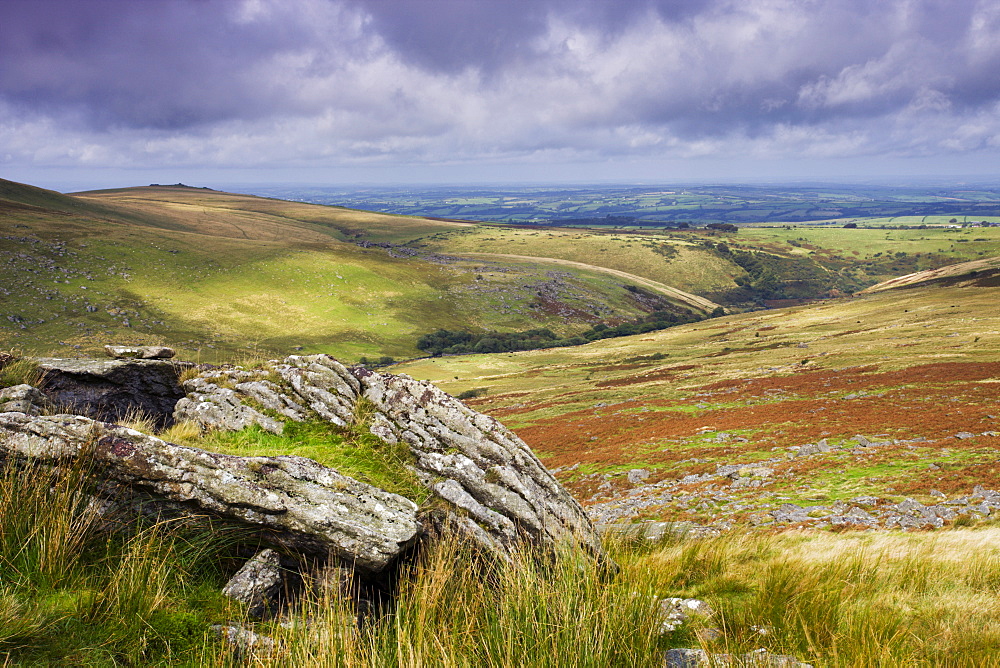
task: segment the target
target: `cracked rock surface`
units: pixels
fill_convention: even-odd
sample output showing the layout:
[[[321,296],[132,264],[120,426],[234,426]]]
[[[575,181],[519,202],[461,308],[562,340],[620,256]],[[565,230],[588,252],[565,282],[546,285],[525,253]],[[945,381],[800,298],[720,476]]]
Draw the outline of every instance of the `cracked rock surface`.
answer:
[[[417,506],[414,502],[343,475],[312,460],[297,456],[245,457],[219,454],[166,442],[132,429],[73,415],[31,416],[17,412],[0,414],[0,457],[56,464],[90,450],[100,473],[99,495],[119,503],[159,507],[180,514],[217,516],[258,529],[263,540],[302,553],[335,558],[369,572],[380,572],[418,537]]]
[[[432,520],[436,528],[458,531],[493,553],[507,554],[524,540],[532,544],[551,547],[557,540],[572,539],[603,559],[598,536],[582,508],[542,464],[522,440],[496,420],[473,410],[428,382],[418,381],[408,376],[378,373],[362,368],[349,369],[328,355],[292,356],[256,371],[231,368],[207,371],[183,383],[188,395],[177,404],[174,419],[194,421],[206,429],[238,430],[253,423],[279,434],[286,420],[300,421],[316,416],[340,426],[354,423],[358,403],[365,399],[370,416],[365,419],[370,432],[389,443],[407,443],[414,458],[412,465],[421,480],[448,508],[444,516]]]
[[[108,359],[104,360],[80,359],[40,358],[38,362],[43,378],[41,389],[51,403],[65,411],[107,421],[118,421],[131,413],[140,412],[150,417],[160,426],[169,426],[176,402],[185,395],[178,382],[179,374],[186,368],[195,366],[190,363],[153,359]]]

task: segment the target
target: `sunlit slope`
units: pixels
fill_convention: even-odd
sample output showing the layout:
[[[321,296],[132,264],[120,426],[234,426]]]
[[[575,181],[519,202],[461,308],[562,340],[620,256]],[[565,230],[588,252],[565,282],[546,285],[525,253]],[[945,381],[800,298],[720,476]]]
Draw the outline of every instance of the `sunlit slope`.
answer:
[[[593,229],[482,226],[445,231],[412,241],[416,245],[445,252],[540,256],[601,267],[638,276],[723,304],[747,307],[777,299],[814,299],[857,292],[874,284],[909,273],[1000,254],[1000,228],[954,228],[896,229],[779,225],[767,227],[742,227],[736,234],[706,230]],[[755,269],[746,254],[760,259]]]
[[[341,240],[403,243],[417,237],[441,231],[469,227],[465,224],[405,216],[397,216],[347,209],[179,186],[149,186],[79,193],[75,196],[84,202],[112,204],[118,209],[142,216],[151,224],[170,229],[237,238],[271,240],[285,240],[285,234],[298,241],[323,241],[331,238]]]
[[[185,356],[214,362],[249,353],[280,355],[291,351],[328,352],[352,361],[362,356],[411,356],[419,353],[414,344],[421,335],[441,328],[519,330],[547,326],[567,336],[599,322],[633,318],[648,311],[620,277],[586,269],[553,266],[544,262],[469,260],[340,241],[318,223],[291,218],[304,210],[314,220],[322,218],[322,207],[234,196],[197,189],[168,187],[117,191],[118,195],[73,197],[13,184],[0,225],[0,345],[40,353],[94,353],[108,342],[146,342],[173,345]],[[340,226],[376,224],[424,225],[403,217],[377,216],[332,209]],[[287,217],[273,213],[287,204]]]
[[[700,245],[700,238],[693,236],[692,240],[667,238],[661,235],[616,233],[586,230],[547,228],[541,230],[484,226],[436,234],[418,241],[430,248],[444,252],[465,253],[485,252],[525,256],[541,256],[602,267],[646,278],[693,294],[702,295],[724,291],[735,287],[732,276],[744,274],[743,270]]]
[[[1000,318],[997,289],[987,287],[934,287],[892,291],[807,306],[726,317],[633,337],[606,340],[575,348],[491,356],[468,356],[420,360],[401,365],[397,370],[434,381],[453,394],[476,388],[486,395],[471,402],[514,428],[551,467],[577,466],[560,474],[584,503],[603,503],[632,489],[622,472],[641,467],[651,471],[650,483],[715,471],[718,465],[763,462],[775,471],[766,492],[805,505],[867,495],[928,499],[929,490],[968,494],[976,483],[995,489],[1000,482],[1000,465],[996,460],[1000,429]],[[662,499],[642,511],[648,517],[710,520],[714,501],[700,509]],[[849,448],[816,457],[796,458],[790,449],[822,440]],[[748,514],[761,507],[763,490],[727,491],[736,503],[742,498]],[[897,443],[855,452],[850,445],[857,434],[878,442]],[[691,494],[709,497],[717,481],[690,484]]]
[[[870,287],[863,292],[867,293],[873,293],[900,288],[905,288],[958,285],[965,286],[1000,287],[1000,257],[992,257],[984,259],[950,265],[937,269],[917,272],[892,279]]]
[[[653,280],[625,272],[579,262],[550,258],[544,258],[520,255],[493,253],[466,253],[463,257],[480,258],[486,260],[542,262],[551,265],[599,272],[622,279],[630,284],[642,287],[662,296],[681,306],[685,307],[706,315],[711,313],[721,306],[714,302]]]

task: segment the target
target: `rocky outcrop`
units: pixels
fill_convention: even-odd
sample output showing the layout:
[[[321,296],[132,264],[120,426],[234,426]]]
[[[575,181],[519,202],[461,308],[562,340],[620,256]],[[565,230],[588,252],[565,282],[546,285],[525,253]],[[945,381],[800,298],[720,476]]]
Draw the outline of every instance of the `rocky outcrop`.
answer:
[[[96,494],[114,502],[167,513],[216,516],[254,529],[262,540],[290,551],[343,561],[366,573],[380,572],[418,538],[417,505],[408,499],[362,483],[306,458],[291,456],[263,457],[238,457],[172,444],[129,428],[98,422],[81,416],[63,415],[34,417],[19,413],[0,413],[0,457],[56,464],[84,455],[93,457],[93,465],[98,469]]]
[[[457,531],[493,553],[507,554],[518,545],[529,544],[551,547],[555,542],[569,538],[588,548],[596,557],[603,559],[598,536],[580,505],[565,491],[520,438],[491,417],[476,412],[429,383],[405,376],[376,373],[363,368],[349,369],[327,355],[294,356],[256,371],[233,368],[209,370],[183,384],[189,395],[177,403],[174,419],[194,421],[205,429],[237,430],[253,424],[280,434],[284,422],[320,418],[341,426],[363,421],[371,433],[390,443],[406,443],[413,456],[412,466],[422,482],[442,501],[444,510],[425,518],[434,529]]]
[[[37,361],[43,376],[40,388],[52,403],[64,412],[82,415],[109,422],[119,421],[127,416],[140,413],[154,420],[159,427],[172,424],[174,407],[185,394],[177,381],[182,370],[195,366],[190,363],[159,360],[105,360],[42,358]]]
[[[104,348],[107,356],[118,359],[169,359],[174,357],[176,353],[174,349],[164,346],[129,346],[107,345]]]

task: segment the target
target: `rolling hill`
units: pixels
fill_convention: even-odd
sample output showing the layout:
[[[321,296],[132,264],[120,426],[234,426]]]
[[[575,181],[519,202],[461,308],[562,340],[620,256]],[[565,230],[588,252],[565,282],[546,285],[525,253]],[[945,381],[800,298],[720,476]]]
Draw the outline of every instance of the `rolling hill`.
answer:
[[[363,356],[414,356],[419,336],[438,329],[519,330],[545,326],[568,336],[598,323],[621,323],[658,307],[709,311],[717,305],[664,286],[653,286],[654,299],[644,298],[625,288],[645,280],[582,265],[567,266],[544,258],[482,258],[437,252],[409,243],[429,235],[471,229],[470,224],[378,214],[179,186],[152,186],[66,195],[0,180],[0,300],[4,317],[0,322],[0,344],[32,353],[91,354],[108,342],[167,343],[189,358],[214,361],[249,355],[273,356],[293,350],[331,353],[351,361]]]
[[[893,289],[936,286],[991,287],[1000,287],[1000,257],[993,257],[946,266],[936,269],[912,273],[885,281],[865,289],[863,293],[870,294]]]
[[[450,392],[480,395],[469,403],[515,429],[595,516],[606,521],[681,520],[720,525],[731,522],[771,523],[771,513],[786,503],[815,508],[862,497],[898,502],[908,497],[931,504],[933,492],[953,496],[970,493],[977,484],[993,490],[1000,486],[1000,409],[1000,314],[995,287],[932,286],[880,291],[870,295],[784,309],[734,315],[638,336],[600,341],[580,347],[502,355],[474,355],[410,361],[393,369],[434,381]],[[732,466],[764,472],[745,478],[742,488],[726,475]]]

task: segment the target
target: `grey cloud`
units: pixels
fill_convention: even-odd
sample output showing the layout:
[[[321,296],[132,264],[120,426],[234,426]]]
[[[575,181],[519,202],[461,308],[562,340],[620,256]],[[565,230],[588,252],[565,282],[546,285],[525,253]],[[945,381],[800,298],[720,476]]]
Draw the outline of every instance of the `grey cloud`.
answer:
[[[643,0],[241,0],[7,0],[0,7],[0,153],[26,160],[257,164],[300,164],[360,160],[433,161],[519,159],[532,156],[695,155],[739,149],[758,155],[817,151],[825,155],[948,151],[996,145],[1000,72],[1000,3],[995,0]]]

